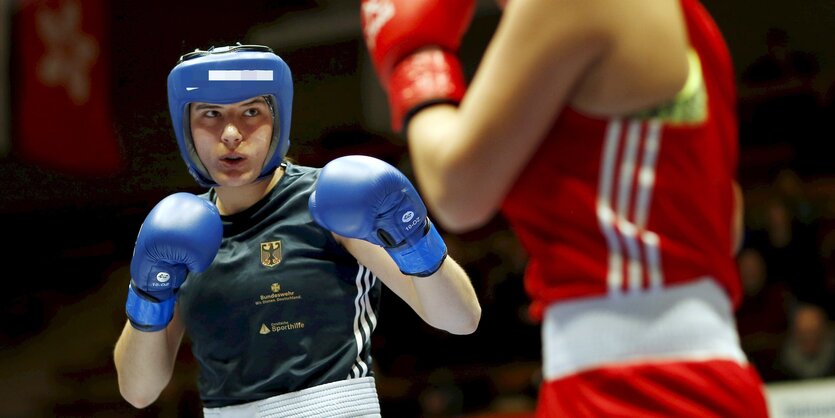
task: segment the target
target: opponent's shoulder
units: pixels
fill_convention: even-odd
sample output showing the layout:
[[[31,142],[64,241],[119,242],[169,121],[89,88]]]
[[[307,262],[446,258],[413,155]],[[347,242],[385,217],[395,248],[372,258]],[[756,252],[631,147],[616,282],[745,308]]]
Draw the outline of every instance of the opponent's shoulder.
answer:
[[[688,59],[689,43],[686,23],[682,10],[681,0],[654,0],[650,2],[615,2],[600,0],[589,0],[587,15],[599,29],[598,33],[605,39],[605,51],[586,73],[572,100],[573,106],[593,114],[606,115],[630,113],[670,101],[683,87],[688,77],[689,67]]]

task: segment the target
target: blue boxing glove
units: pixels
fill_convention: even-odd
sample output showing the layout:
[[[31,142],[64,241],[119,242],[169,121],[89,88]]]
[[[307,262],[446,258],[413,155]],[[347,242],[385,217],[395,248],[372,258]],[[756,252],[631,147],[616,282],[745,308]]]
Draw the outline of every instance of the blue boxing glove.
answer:
[[[323,227],[345,237],[361,239],[384,247],[404,274],[423,277],[431,275],[439,269],[447,254],[447,248],[435,227],[427,217],[427,210],[422,200],[407,177],[386,162],[368,156],[347,156],[333,160],[322,168],[315,189],[309,200],[309,209],[315,221]]]
[[[161,200],[150,212],[141,226],[136,242],[130,268],[131,278],[126,306],[127,315],[133,327],[141,331],[157,331],[166,327],[173,315],[176,293],[185,280],[188,271],[201,272],[209,266],[217,254],[222,240],[223,228],[219,213],[214,205],[206,200],[189,193],[175,193]]]

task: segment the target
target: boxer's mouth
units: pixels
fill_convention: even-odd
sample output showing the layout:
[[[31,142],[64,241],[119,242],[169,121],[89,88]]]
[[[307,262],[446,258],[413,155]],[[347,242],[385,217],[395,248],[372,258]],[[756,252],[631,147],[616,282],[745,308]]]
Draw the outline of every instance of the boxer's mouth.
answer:
[[[239,161],[244,159],[246,158],[242,155],[238,154],[228,154],[221,157],[221,160],[226,161]]]
[[[236,166],[242,163],[246,158],[245,156],[238,154],[228,154],[220,158],[220,162],[225,165],[230,166]]]

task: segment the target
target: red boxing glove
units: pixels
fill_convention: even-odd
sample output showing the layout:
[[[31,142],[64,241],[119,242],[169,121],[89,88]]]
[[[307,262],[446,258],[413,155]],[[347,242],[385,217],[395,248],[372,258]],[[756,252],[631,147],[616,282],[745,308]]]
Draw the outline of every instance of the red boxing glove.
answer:
[[[393,129],[398,132],[404,127],[404,121],[422,107],[436,103],[459,103],[465,93],[466,85],[460,61],[456,55],[462,38],[469,26],[475,7],[475,0],[361,0],[361,24],[367,45],[381,83],[388,93]]]

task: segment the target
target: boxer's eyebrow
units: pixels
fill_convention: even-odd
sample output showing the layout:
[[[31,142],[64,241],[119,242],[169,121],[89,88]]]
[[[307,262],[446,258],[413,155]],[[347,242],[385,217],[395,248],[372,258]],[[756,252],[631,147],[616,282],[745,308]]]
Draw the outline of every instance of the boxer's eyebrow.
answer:
[[[205,103],[200,103],[195,106],[195,110],[214,109],[222,107],[220,105]]]
[[[240,106],[247,106],[258,103],[268,104],[266,99],[262,96],[258,97],[256,97],[246,102],[241,104]]]
[[[196,110],[215,109],[223,107],[217,104],[207,103],[199,103],[195,105],[194,109]],[[267,104],[267,101],[262,97],[255,97],[250,100],[239,105],[239,107],[243,107],[258,103],[262,103]]]

